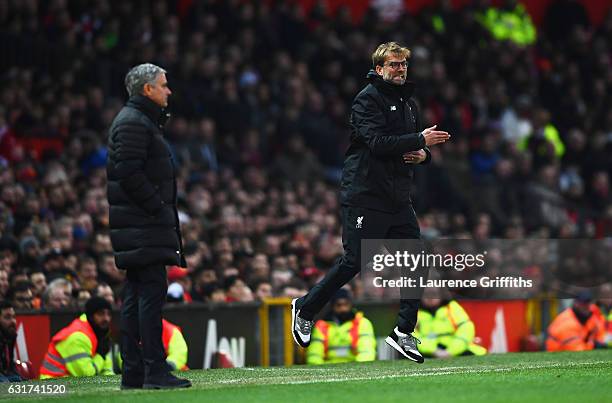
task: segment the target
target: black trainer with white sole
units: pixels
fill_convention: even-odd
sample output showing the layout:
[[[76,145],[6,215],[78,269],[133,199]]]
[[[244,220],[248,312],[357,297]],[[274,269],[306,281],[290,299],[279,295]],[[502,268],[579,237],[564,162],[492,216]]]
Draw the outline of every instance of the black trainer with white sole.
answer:
[[[394,349],[399,352],[402,357],[419,363],[424,363],[424,358],[418,350],[417,344],[421,344],[420,340],[415,337],[411,334],[405,334],[401,333],[395,328],[385,340],[386,343]]]
[[[292,300],[291,306],[292,322],[292,327],[291,325],[293,339],[298,345],[304,348],[308,347],[310,343],[312,329],[314,325],[314,322],[299,317],[300,310],[297,306],[298,298]]]

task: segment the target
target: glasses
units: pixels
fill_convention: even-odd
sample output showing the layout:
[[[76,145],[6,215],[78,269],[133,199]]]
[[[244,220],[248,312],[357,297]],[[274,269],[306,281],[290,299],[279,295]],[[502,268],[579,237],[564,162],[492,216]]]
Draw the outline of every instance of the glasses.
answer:
[[[399,62],[389,62],[385,64],[385,65],[390,67],[395,70],[399,69],[401,67],[407,68],[409,65],[410,64],[406,61],[403,61]]]

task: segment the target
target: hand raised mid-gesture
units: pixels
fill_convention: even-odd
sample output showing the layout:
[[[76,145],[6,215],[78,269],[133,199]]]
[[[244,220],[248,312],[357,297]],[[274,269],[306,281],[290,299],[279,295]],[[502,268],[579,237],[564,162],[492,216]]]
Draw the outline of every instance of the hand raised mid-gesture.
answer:
[[[448,132],[435,130],[438,125],[435,125],[426,129],[422,133],[425,138],[426,144],[428,146],[444,143],[450,138],[450,134]]]

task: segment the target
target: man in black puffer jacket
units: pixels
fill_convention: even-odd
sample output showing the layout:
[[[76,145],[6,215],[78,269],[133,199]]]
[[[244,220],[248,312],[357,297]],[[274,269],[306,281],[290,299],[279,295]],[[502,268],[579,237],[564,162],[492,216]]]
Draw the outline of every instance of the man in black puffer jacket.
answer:
[[[345,155],[341,187],[342,219],[344,253],[326,275],[307,295],[292,301],[292,334],[296,343],[305,348],[309,344],[314,317],[340,288],[354,277],[367,262],[361,262],[361,239],[420,239],[420,230],[410,198],[410,191],[414,164],[427,163],[431,157],[428,146],[445,142],[450,137],[447,132],[435,130],[436,125],[422,131],[416,104],[411,98],[415,84],[406,82],[407,70],[407,61],[410,51],[394,42],[380,44],[372,56],[373,68],[367,76],[369,83],[353,100],[351,118],[351,143]],[[406,358],[420,363],[424,360],[416,345],[419,341],[411,335],[416,323],[419,300],[412,296],[406,297],[402,294],[397,326],[385,341]]]
[[[162,130],[168,116],[165,111],[171,91],[168,86],[164,69],[148,63],[133,67],[126,76],[125,83],[130,98],[114,120],[109,131],[107,171],[111,237],[117,267],[128,271],[121,316],[121,352],[124,363],[121,388],[171,388],[192,386],[189,381],[174,377],[166,363],[162,339],[162,320],[161,311],[166,298],[167,286],[166,264],[187,267],[182,250],[182,243],[176,203],[176,183],[174,166],[169,147],[162,135]]]

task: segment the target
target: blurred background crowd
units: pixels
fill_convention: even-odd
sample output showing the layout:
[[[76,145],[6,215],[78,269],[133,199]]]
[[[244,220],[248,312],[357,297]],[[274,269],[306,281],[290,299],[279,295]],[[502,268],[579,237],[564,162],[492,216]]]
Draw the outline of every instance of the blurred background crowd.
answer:
[[[412,49],[408,75],[417,85],[416,96],[426,127],[436,124],[453,135],[450,142],[432,149],[433,163],[417,173],[413,197],[423,236],[483,239],[562,238],[601,239],[612,235],[612,192],[610,188],[612,128],[612,12],[594,26],[580,2],[561,0],[550,5],[542,23],[536,27],[522,6],[510,0],[497,8],[482,0],[458,9],[443,0],[412,15],[395,1],[375,1],[357,22],[346,7],[331,11],[320,1],[307,11],[297,2],[193,1],[171,0],[136,1],[0,0],[0,10],[0,152],[0,299],[10,300],[17,309],[57,309],[78,306],[95,294],[120,304],[123,272],[116,269],[109,240],[105,169],[107,128],[127,97],[122,83],[127,70],[147,60],[168,70],[171,118],[165,130],[177,166],[179,209],[188,269],[169,268],[168,300],[176,303],[249,301],[266,297],[303,295],[342,252],[337,191],[344,151],[349,143],[350,102],[364,84],[372,50],[381,42],[396,40]],[[516,20],[524,35],[506,38],[494,23],[500,12]]]

